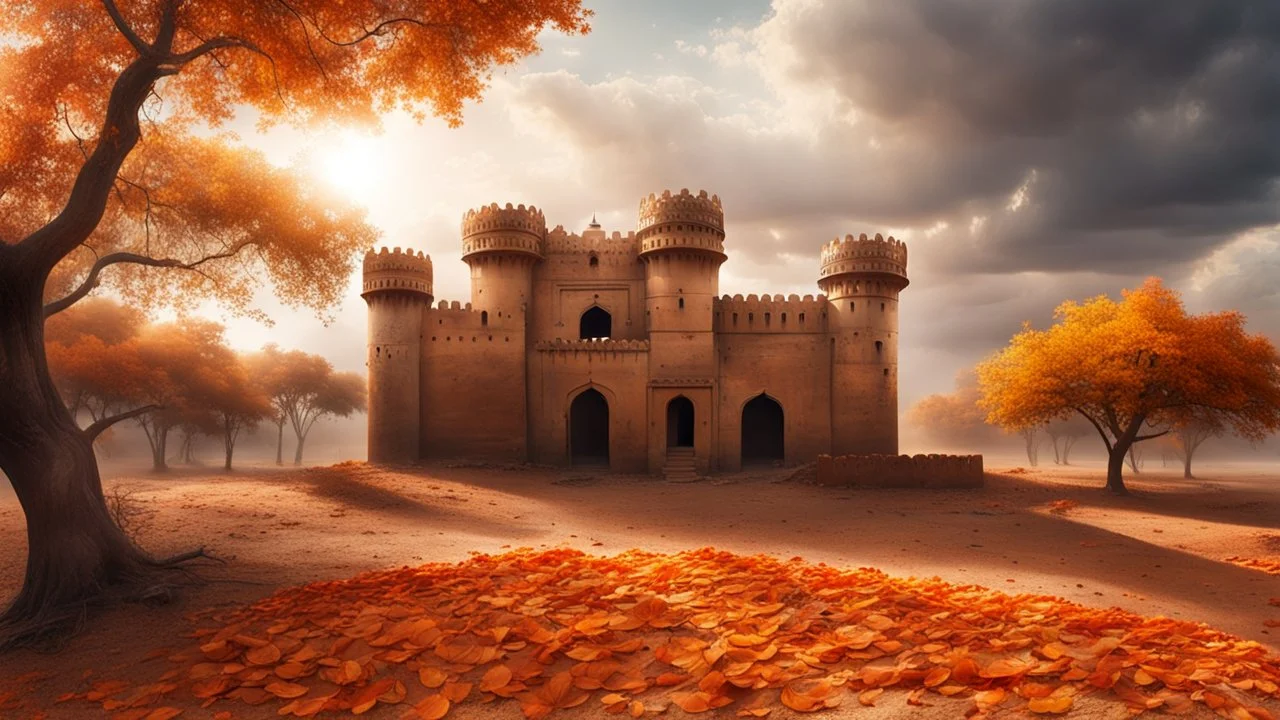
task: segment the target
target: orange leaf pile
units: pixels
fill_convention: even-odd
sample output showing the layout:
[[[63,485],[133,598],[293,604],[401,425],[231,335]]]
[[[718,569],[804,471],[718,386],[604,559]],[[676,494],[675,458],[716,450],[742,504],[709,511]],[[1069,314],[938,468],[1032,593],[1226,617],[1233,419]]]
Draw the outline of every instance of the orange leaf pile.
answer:
[[[369,573],[354,578],[287,589],[245,608],[206,618],[215,626],[199,630],[192,646],[168,657],[178,665],[152,684],[99,683],[82,697],[113,711],[193,702],[241,717],[242,705],[268,705],[256,713],[307,718],[321,712],[363,714],[384,705],[399,706],[390,717],[443,719],[460,704],[516,701],[527,718],[543,718],[584,704],[610,715],[641,717],[676,706],[691,714],[725,710],[746,717],[763,717],[779,705],[804,714],[848,704],[903,703],[891,690],[906,690],[905,704],[962,703],[971,714],[1017,709],[1042,717],[1070,712],[1084,694],[1124,704],[1134,714],[1151,710],[1181,712],[1199,703],[1226,717],[1270,718],[1259,705],[1280,698],[1280,661],[1260,646],[1193,623],[1083,607],[1054,597],[1006,594],[934,580],[897,580],[872,569],[840,570],[831,567],[705,549],[673,555],[631,551],[606,559],[568,550],[481,555],[456,565],[436,564]]]

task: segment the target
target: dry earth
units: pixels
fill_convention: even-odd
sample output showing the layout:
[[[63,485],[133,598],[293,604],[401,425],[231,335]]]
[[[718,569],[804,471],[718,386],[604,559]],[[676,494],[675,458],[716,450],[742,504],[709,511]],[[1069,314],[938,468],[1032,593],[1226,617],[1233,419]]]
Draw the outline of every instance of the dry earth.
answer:
[[[1102,471],[1096,467],[996,471],[981,491],[850,491],[786,481],[790,473],[771,469],[676,485],[648,477],[596,475],[586,471],[444,466],[395,470],[350,464],[301,470],[250,469],[232,475],[193,473],[123,475],[108,479],[108,486],[129,486],[149,515],[140,540],[158,555],[205,545],[229,563],[206,571],[211,582],[187,591],[178,605],[154,609],[128,607],[99,617],[60,654],[19,653],[0,658],[0,679],[35,670],[53,675],[40,689],[52,719],[96,716],[83,703],[51,704],[62,693],[83,690],[88,679],[163,673],[163,661],[143,659],[154,648],[185,646],[188,610],[250,602],[282,586],[350,576],[364,570],[467,558],[469,554],[518,547],[570,547],[605,555],[631,548],[675,551],[706,546],[849,567],[873,566],[895,576],[938,576],[952,583],[976,584],[1012,593],[1052,594],[1082,604],[1197,620],[1280,650],[1280,630],[1263,624],[1280,616],[1268,599],[1280,596],[1280,577],[1223,562],[1228,555],[1280,560],[1280,473],[1205,467],[1203,479],[1185,481],[1172,471],[1148,471],[1130,483],[1136,496],[1118,499],[1101,492]],[[26,542],[21,512],[6,486],[0,493],[0,596],[10,596],[20,581]],[[843,708],[822,717],[959,717],[969,705],[955,701],[926,708],[908,708],[902,698],[885,697],[877,708]],[[450,718],[520,718],[517,704],[459,707]],[[1122,705],[1095,704],[1071,717],[1126,717]],[[273,709],[235,707],[235,718],[274,717]],[[182,717],[210,718],[211,711],[190,709]],[[583,707],[573,717],[594,717],[600,710]],[[1064,500],[1071,509],[1055,512],[1053,503]]]

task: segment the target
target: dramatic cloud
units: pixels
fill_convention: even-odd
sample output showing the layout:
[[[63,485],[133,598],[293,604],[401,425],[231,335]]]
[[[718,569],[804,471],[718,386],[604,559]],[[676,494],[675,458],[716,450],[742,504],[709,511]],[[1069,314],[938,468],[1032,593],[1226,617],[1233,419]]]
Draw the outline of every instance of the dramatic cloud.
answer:
[[[694,9],[687,3],[601,5],[593,36],[562,44],[550,37],[547,54],[499,79],[458,132],[394,116],[385,123],[383,179],[354,187],[391,245],[408,245],[433,254],[439,297],[467,299],[467,268],[458,261],[457,220],[465,208],[494,201],[534,203],[546,210],[549,221],[579,231],[594,211],[608,229],[633,229],[640,195],[664,188],[706,188],[725,199],[730,259],[722,271],[723,292],[815,293],[819,246],[838,234],[889,232],[910,243],[912,285],[903,297],[902,408],[928,392],[949,391],[954,373],[1007,341],[1025,319],[1044,326],[1058,303],[1137,286],[1145,275],[1162,275],[1198,311],[1238,307],[1250,315],[1252,329],[1280,335],[1280,184],[1280,2],[1231,0],[774,0],[772,7],[708,0]],[[353,294],[332,330],[299,335],[306,344],[342,333],[341,365],[355,367],[363,351],[363,305]]]

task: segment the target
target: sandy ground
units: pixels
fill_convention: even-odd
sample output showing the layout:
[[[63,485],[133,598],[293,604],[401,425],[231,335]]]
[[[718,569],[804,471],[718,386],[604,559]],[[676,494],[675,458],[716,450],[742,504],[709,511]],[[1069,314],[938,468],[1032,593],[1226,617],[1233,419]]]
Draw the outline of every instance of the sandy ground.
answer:
[[[1201,480],[1183,480],[1173,468],[1149,470],[1129,482],[1136,496],[1120,499],[1101,492],[1102,472],[1097,466],[1007,473],[996,467],[983,491],[851,491],[787,482],[788,471],[767,470],[678,485],[647,477],[597,475],[587,471],[434,466],[397,470],[352,465],[300,470],[251,469],[232,475],[180,472],[161,477],[144,473],[110,478],[107,485],[130,487],[151,516],[140,537],[144,546],[161,555],[203,545],[230,562],[172,606],[156,609],[126,608],[99,617],[59,655],[20,653],[0,658],[0,677],[36,669],[54,674],[40,692],[49,699],[82,688],[86,670],[98,679],[138,662],[154,647],[183,647],[189,610],[251,601],[281,586],[349,576],[368,569],[466,559],[471,552],[497,552],[514,547],[571,547],[606,555],[634,547],[664,552],[711,546],[742,553],[762,553],[848,567],[871,566],[899,576],[930,576],[1007,591],[1056,595],[1087,605],[1197,620],[1280,650],[1280,631],[1263,625],[1280,614],[1267,600],[1280,595],[1280,578],[1223,562],[1231,554],[1280,560],[1280,473],[1204,467]],[[20,508],[6,488],[0,491],[0,596],[10,596],[20,582],[26,540]],[[848,709],[849,717],[894,717],[906,714],[906,704],[882,702],[880,707]],[[450,714],[459,717],[520,717],[515,703]],[[960,717],[967,705],[951,703],[910,712],[913,717]],[[51,707],[50,718],[90,717],[83,703]],[[1124,716],[1122,708],[1100,708],[1071,716]],[[1062,499],[1079,504],[1063,514],[1050,512],[1049,504]],[[210,717],[209,711],[191,710],[182,717]],[[154,661],[145,666],[158,675],[164,668]],[[240,707],[234,717],[256,717]]]

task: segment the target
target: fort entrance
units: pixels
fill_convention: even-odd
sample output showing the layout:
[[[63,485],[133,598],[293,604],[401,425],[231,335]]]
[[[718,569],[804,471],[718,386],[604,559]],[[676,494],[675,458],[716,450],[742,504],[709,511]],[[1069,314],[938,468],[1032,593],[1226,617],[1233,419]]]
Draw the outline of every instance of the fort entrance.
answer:
[[[577,395],[571,405],[569,415],[569,431],[571,460],[574,465],[609,465],[609,407],[606,398],[592,387]]]
[[[687,398],[680,395],[669,402],[667,408],[667,444],[668,448],[677,447],[694,447],[694,425],[695,415],[693,403]]]
[[[775,462],[785,460],[784,431],[784,420],[783,409],[779,403],[765,394],[761,394],[748,402],[743,408],[741,430],[741,457],[743,465]]]

